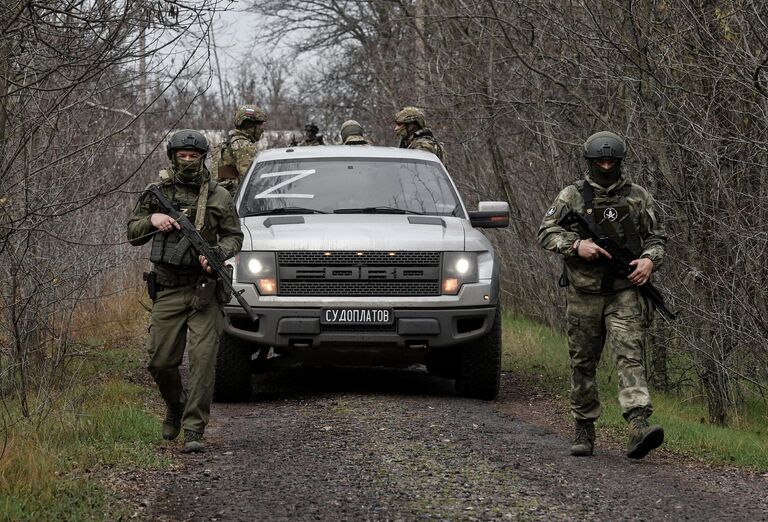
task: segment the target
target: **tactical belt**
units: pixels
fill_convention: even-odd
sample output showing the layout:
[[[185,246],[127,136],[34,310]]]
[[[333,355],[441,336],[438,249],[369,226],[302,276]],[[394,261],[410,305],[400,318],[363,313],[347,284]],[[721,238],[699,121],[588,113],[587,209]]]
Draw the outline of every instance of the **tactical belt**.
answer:
[[[156,279],[158,287],[169,288],[188,286],[195,286],[203,273],[197,274],[170,274],[161,268],[159,271],[156,271]]]

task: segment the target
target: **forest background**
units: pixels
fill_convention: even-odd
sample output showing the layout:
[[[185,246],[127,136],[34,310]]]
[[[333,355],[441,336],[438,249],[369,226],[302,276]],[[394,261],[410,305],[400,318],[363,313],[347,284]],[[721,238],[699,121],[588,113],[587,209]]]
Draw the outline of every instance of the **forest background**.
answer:
[[[394,146],[393,113],[404,105],[422,106],[435,133],[447,148],[447,166],[471,208],[480,200],[507,200],[512,210],[512,226],[491,236],[504,262],[503,295],[506,311],[562,330],[564,298],[556,283],[561,266],[535,242],[538,224],[559,190],[585,172],[579,146],[590,133],[607,128],[626,137],[630,153],[625,166],[632,180],[650,189],[669,234],[668,257],[656,281],[682,320],[653,324],[653,347],[646,353],[651,381],[657,389],[681,392],[706,404],[711,424],[728,426],[754,401],[765,403],[768,380],[768,200],[766,120],[768,105],[768,5],[747,0],[663,2],[527,0],[440,0],[294,1],[200,1],[54,0],[44,3],[16,0],[0,6],[0,182],[0,394],[3,431],[21,422],[41,423],[77,378],[79,363],[97,348],[92,339],[121,335],[125,316],[135,314],[144,254],[125,243],[125,222],[139,192],[165,164],[164,139],[173,128],[228,129],[237,105],[256,102],[270,113],[269,130],[299,130],[308,120],[318,123],[331,143],[344,119],[358,119],[376,144]],[[256,27],[242,51],[227,60],[212,22],[220,11],[236,9]]]

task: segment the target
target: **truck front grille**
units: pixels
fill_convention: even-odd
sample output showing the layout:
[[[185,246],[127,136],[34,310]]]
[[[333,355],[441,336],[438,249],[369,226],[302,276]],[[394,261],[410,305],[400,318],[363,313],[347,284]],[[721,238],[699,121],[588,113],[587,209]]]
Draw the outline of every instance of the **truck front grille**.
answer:
[[[411,296],[431,296],[440,295],[440,268],[441,256],[439,252],[278,252],[278,296],[354,296],[358,297]]]
[[[290,281],[284,282],[280,281],[278,288],[278,295],[287,296],[420,296],[439,295],[439,285],[438,281],[432,282],[395,281],[386,283],[374,281],[361,281],[357,282],[349,281],[342,282],[338,281],[316,281],[308,282]]]
[[[278,265],[295,265],[322,266],[335,265],[388,266],[392,265],[405,266],[440,266],[440,252],[392,252],[370,251],[359,252],[345,251],[324,252],[306,251],[288,252],[278,252]]]

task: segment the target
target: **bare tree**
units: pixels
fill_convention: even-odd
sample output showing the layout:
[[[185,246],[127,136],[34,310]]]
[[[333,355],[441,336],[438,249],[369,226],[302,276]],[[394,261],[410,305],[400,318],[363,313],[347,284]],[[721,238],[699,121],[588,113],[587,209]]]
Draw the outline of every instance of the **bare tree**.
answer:
[[[448,165],[468,199],[505,199],[512,205],[514,225],[493,237],[505,258],[504,287],[509,309],[560,327],[563,300],[554,283],[561,267],[534,244],[535,230],[560,187],[582,176],[585,167],[577,146],[594,130],[611,129],[626,137],[631,151],[626,167],[632,179],[650,188],[670,233],[669,256],[657,279],[685,319],[674,324],[655,324],[649,357],[655,382],[673,388],[694,385],[706,399],[712,423],[727,424],[747,395],[763,397],[768,379],[768,295],[764,282],[768,273],[766,166],[766,101],[766,6],[749,0],[664,3],[587,0],[566,3],[555,0],[439,0],[425,4],[417,0],[370,0],[365,2],[301,0],[291,3],[263,0],[253,2],[253,9],[276,20],[266,38],[271,43],[291,35],[298,40],[296,53],[314,53],[325,61],[311,81],[324,86],[325,95],[312,101],[335,108],[339,121],[353,114],[391,144],[390,115],[403,104],[424,106],[438,137],[447,143]]]
[[[60,384],[68,381],[67,362],[83,352],[71,333],[84,314],[84,308],[127,283],[116,274],[129,258],[122,244],[127,206],[126,189],[131,178],[149,176],[145,162],[162,141],[163,130],[175,126],[182,114],[161,122],[154,117],[171,85],[183,84],[185,71],[199,76],[207,66],[207,33],[211,15],[219,6],[216,0],[199,2],[192,6],[173,1],[162,2],[109,0],[76,2],[54,0],[42,3],[10,0],[0,7],[3,28],[0,38],[0,177],[4,190],[0,202],[0,278],[6,283],[0,291],[0,398],[17,397],[25,418],[47,412]]]

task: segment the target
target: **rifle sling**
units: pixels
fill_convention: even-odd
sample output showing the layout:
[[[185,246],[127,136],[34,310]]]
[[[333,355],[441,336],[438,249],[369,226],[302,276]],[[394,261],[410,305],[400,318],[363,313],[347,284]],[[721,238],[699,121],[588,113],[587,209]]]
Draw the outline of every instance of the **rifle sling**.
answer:
[[[208,196],[210,191],[215,189],[215,182],[211,181],[206,183],[202,183],[199,194],[195,219],[195,226],[196,230],[201,231],[204,225]],[[214,184],[213,187],[210,185]]]

